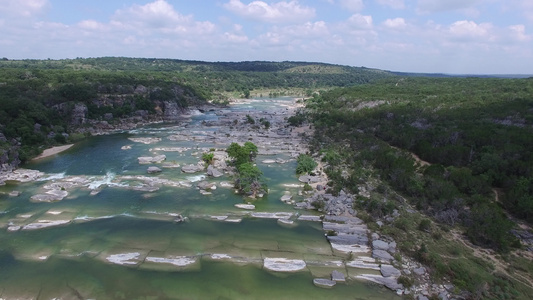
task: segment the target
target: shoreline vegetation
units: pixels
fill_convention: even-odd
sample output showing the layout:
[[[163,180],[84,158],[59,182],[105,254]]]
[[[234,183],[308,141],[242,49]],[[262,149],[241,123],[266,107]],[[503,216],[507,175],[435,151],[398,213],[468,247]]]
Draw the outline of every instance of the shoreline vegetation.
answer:
[[[458,78],[401,77],[384,71],[324,65],[313,66],[295,63],[263,65],[251,62],[240,64],[207,64],[196,66],[192,62],[161,60],[156,64],[146,60],[104,58],[46,62],[38,61],[0,63],[0,101],[2,112],[0,124],[7,124],[0,137],[6,161],[17,161],[8,156],[20,149],[22,162],[53,156],[70,148],[72,144],[47,149],[37,157],[38,146],[74,142],[76,135],[104,134],[135,125],[142,126],[153,121],[175,121],[195,109],[201,111],[215,109],[208,101],[221,104],[246,103],[252,95],[280,96],[299,90],[296,104],[283,112],[287,124],[274,124],[260,114],[243,113],[237,118],[225,120],[224,126],[244,132],[256,131],[258,136],[268,133],[302,139],[297,151],[305,152],[318,162],[318,167],[299,178],[303,186],[304,201],[294,201],[291,195],[284,195],[281,201],[301,209],[314,209],[324,214],[320,221],[333,249],[350,256],[345,260],[354,266],[376,270],[382,275],[363,278],[386,286],[407,298],[426,297],[478,299],[527,299],[533,292],[533,231],[530,226],[533,219],[533,123],[532,79]],[[372,255],[359,261],[353,248]],[[116,67],[122,72],[102,74]],[[266,159],[263,163],[286,163]],[[194,168],[204,169],[204,162]],[[202,192],[210,195],[209,187]],[[72,82],[60,82],[68,77]],[[41,96],[33,103],[35,94]]]

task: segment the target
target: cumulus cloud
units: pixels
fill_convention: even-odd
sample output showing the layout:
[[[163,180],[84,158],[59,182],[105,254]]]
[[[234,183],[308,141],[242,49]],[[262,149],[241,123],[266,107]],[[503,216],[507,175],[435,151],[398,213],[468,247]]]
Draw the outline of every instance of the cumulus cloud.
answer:
[[[508,27],[509,36],[514,40],[520,42],[524,42],[531,41],[532,39],[531,35],[527,35],[526,33],[525,26],[521,24],[517,25],[513,25]]]
[[[490,30],[494,27],[489,23],[484,23],[478,24],[473,21],[462,20],[455,22],[449,26],[448,31],[451,35],[452,38],[463,40],[474,39],[482,39],[490,41],[493,37]]]
[[[157,0],[157,1],[143,5],[139,5],[135,4],[128,8],[116,12],[112,19],[116,22],[127,24],[141,24],[146,27],[151,28],[164,28],[176,25],[177,24],[189,23],[193,20],[191,16],[185,16],[180,14],[174,10],[173,6],[164,0]]]
[[[404,0],[375,0],[377,3],[383,6],[389,7],[393,9],[404,9],[405,7],[405,5]]]
[[[348,24],[351,28],[360,29],[371,29],[373,26],[373,20],[372,16],[368,15],[354,14],[348,20]]]
[[[395,18],[393,19],[388,19],[383,22],[383,25],[388,28],[390,29],[394,29],[398,30],[403,29],[407,27],[407,25],[406,21],[402,18]]]
[[[450,11],[460,10],[467,11],[473,9],[484,0],[422,0],[418,0],[418,4],[417,8],[418,12],[423,13],[428,13]]]
[[[10,16],[15,17],[32,17],[43,12],[43,11],[49,4],[48,0],[3,0],[0,6],[0,11],[5,18]]]
[[[352,12],[359,12],[363,10],[364,6],[363,0],[340,0],[340,3],[342,7]]]
[[[248,4],[244,4],[239,0],[231,0],[223,6],[228,10],[238,15],[248,19],[269,23],[274,23],[278,24],[283,23],[295,23],[310,20],[315,16],[315,9],[310,7],[306,7],[299,4],[298,1],[291,1],[289,2],[283,1],[270,4],[262,1],[254,1]]]

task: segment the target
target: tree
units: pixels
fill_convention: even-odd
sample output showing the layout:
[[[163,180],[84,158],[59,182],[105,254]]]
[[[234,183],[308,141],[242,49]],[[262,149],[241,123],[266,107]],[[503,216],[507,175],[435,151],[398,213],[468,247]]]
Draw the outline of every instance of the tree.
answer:
[[[263,174],[258,167],[253,165],[251,162],[240,164],[237,168],[238,173],[235,179],[235,186],[241,193],[245,194],[249,194],[254,197],[261,191],[266,192],[266,189],[263,189],[264,185],[260,181]]]
[[[312,171],[316,168],[318,164],[313,160],[313,158],[308,155],[304,154],[300,154],[297,159],[297,163],[296,172],[297,174],[301,174],[308,173]]]
[[[226,152],[228,153],[229,157],[233,158],[234,166],[238,167],[240,165],[247,162],[252,162],[255,157],[257,156],[258,150],[257,146],[251,142],[245,142],[243,146],[241,146],[234,142],[227,148]]]
[[[233,163],[236,168],[237,173],[235,177],[235,186],[241,194],[248,194],[254,197],[259,193],[267,193],[267,186],[261,182],[262,173],[259,168],[253,165],[253,162],[258,152],[257,146],[251,142],[245,142],[243,147],[236,143],[230,144],[226,151],[231,158],[233,158]]]

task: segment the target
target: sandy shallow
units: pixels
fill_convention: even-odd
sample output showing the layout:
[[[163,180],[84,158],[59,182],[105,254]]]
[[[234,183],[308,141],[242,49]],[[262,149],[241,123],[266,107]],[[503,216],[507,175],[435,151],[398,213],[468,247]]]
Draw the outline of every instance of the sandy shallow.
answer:
[[[43,153],[33,159],[34,160],[40,159],[55,155],[68,149],[72,147],[74,145],[72,144],[67,144],[69,145],[58,146],[47,149],[43,151]]]

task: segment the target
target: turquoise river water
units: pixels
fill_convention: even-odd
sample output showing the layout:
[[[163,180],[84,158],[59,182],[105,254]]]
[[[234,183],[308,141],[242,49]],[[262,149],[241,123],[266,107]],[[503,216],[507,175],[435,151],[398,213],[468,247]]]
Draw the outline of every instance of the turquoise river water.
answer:
[[[243,197],[235,194],[232,188],[217,187],[210,195],[202,195],[194,184],[203,178],[203,173],[185,174],[178,168],[166,169],[155,175],[146,173],[147,165],[139,165],[137,157],[157,154],[153,147],[184,147],[185,151],[165,152],[166,161],[183,165],[197,162],[199,148],[220,147],[205,141],[177,141],[166,138],[187,130],[217,130],[203,127],[201,121],[218,119],[214,112],[193,116],[189,124],[158,124],[127,132],[90,138],[55,156],[30,163],[24,167],[46,173],[39,180],[26,183],[9,182],[0,188],[0,298],[9,299],[328,299],[397,299],[395,294],[381,287],[351,278],[328,290],[313,285],[313,277],[327,278],[335,268],[348,275],[358,274],[359,270],[350,270],[343,266],[339,269],[335,263],[347,258],[332,251],[319,222],[297,221],[291,226],[283,226],[274,218],[256,218],[233,205],[243,202]],[[297,201],[298,180],[294,174],[295,160],[282,164],[260,163],[267,157],[259,155],[257,161],[266,178],[270,192],[265,198],[253,202],[256,206],[255,212],[278,212],[296,216],[300,214],[318,214],[311,211],[299,211],[279,200],[285,191],[291,191]],[[305,268],[292,272],[270,271],[264,267],[263,259],[268,257],[303,260],[307,263]],[[63,200],[52,202],[32,201],[31,196],[47,192],[45,186],[59,182],[69,194]],[[143,185],[136,176],[153,177],[189,183],[181,186],[161,185],[154,189],[130,188]],[[260,109],[275,109],[276,103],[259,100],[233,107],[229,110]],[[146,144],[130,141],[132,137],[161,138],[156,144]],[[60,225],[31,228],[31,224],[42,224],[57,221]],[[174,221],[178,214],[189,217],[189,222],[178,223]],[[229,175],[214,179],[206,178],[210,182],[230,181]],[[288,158],[279,154],[268,156],[269,159]],[[79,182],[68,187],[64,182]],[[215,216],[230,216],[226,221]],[[8,194],[19,190],[18,197]]]

